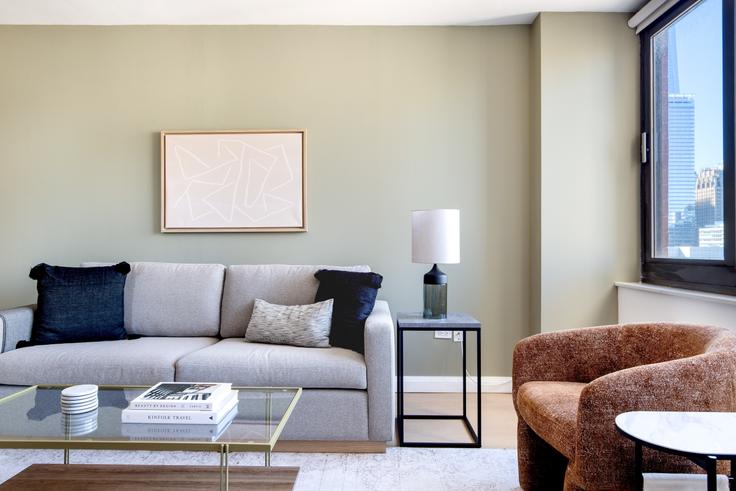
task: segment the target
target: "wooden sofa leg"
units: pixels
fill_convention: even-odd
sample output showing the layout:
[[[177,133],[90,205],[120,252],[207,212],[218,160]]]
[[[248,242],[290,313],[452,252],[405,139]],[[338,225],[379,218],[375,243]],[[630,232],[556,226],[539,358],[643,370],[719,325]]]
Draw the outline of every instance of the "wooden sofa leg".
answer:
[[[519,480],[522,488],[526,491],[554,491],[563,489],[566,468],[568,463],[567,459],[542,439],[520,418],[518,422],[518,452],[517,450],[519,473]]]

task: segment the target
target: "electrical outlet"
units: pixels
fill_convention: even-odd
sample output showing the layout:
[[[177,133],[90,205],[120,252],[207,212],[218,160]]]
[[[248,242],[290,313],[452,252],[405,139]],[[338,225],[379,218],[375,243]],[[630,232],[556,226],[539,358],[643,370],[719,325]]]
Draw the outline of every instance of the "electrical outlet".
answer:
[[[463,331],[453,331],[453,341],[456,342],[462,342],[463,338]]]
[[[437,339],[452,339],[452,331],[434,331],[434,338]]]

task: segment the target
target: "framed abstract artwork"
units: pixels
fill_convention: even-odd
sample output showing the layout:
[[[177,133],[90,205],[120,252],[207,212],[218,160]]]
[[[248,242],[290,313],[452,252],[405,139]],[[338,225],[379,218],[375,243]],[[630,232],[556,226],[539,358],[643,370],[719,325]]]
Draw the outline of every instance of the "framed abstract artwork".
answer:
[[[258,130],[254,131],[161,131],[161,232],[303,232],[307,230],[306,217],[306,132],[302,130]]]

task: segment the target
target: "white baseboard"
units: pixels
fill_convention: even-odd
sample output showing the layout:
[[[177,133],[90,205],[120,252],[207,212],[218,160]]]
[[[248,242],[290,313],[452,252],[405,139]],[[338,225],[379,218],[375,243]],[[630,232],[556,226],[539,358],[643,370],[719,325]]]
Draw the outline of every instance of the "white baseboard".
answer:
[[[404,376],[404,392],[462,392],[462,376]],[[511,393],[511,377],[491,376],[483,376],[481,379],[481,390],[485,393]],[[475,392],[476,380],[474,377],[468,377],[467,381],[468,385],[467,392]]]

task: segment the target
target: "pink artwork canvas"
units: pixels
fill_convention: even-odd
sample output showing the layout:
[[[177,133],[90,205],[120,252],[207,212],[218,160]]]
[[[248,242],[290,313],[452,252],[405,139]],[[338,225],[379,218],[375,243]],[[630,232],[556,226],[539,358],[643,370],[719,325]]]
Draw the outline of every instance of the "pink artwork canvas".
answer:
[[[306,231],[305,192],[304,131],[250,131],[242,132],[162,132],[162,232],[209,232]]]

